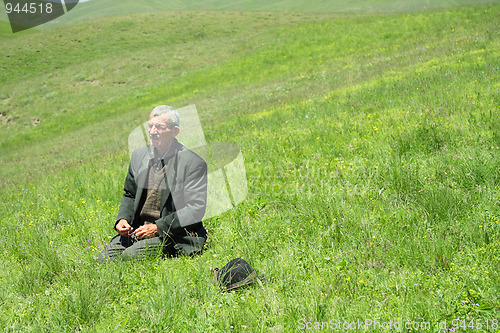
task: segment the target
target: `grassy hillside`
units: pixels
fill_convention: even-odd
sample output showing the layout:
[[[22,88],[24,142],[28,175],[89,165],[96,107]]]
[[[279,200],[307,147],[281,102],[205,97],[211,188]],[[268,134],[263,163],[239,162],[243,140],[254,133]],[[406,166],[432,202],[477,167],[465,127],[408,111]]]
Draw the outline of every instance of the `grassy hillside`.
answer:
[[[447,330],[468,331],[472,319],[475,331],[491,332],[498,328],[499,293],[500,218],[499,153],[500,139],[498,59],[500,55],[498,5],[433,10],[428,12],[353,15],[230,11],[173,11],[104,18],[42,31],[31,30],[13,35],[0,33],[2,60],[0,76],[0,172],[2,199],[0,206],[0,328],[6,331],[184,332],[255,331],[291,331],[326,322],[330,325],[368,320],[399,323],[402,331],[421,330],[443,332],[437,325],[447,322]],[[110,239],[128,163],[127,136],[157,104],[168,104],[180,107],[195,103],[208,141],[234,142],[243,149],[250,193],[245,201],[233,210],[204,222],[210,233],[209,248],[199,257],[93,264],[93,258]],[[233,257],[244,257],[265,277],[263,287],[256,285],[234,293],[221,294],[210,282],[210,267],[221,267]]]
[[[39,27],[40,30],[64,24],[69,24],[107,16],[116,16],[149,12],[155,12],[171,10],[215,10],[260,11],[316,13],[375,13],[408,12],[472,5],[499,4],[500,0],[375,0],[281,0],[277,1],[261,0],[228,1],[216,0],[174,0],[170,1],[156,0],[145,0],[139,1],[123,0],[118,3],[114,0],[92,0],[85,2],[81,2],[69,13],[57,19]],[[4,11],[0,11],[0,20],[7,20],[7,16]]]

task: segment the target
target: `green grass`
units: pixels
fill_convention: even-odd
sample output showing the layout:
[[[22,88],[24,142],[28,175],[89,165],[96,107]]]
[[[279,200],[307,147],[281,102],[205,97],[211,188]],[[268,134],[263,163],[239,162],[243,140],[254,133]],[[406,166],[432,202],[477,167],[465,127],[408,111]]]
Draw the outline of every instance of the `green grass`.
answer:
[[[173,11],[104,18],[59,28],[0,35],[3,62],[0,77],[0,172],[2,199],[0,206],[0,329],[9,332],[24,331],[156,332],[295,331],[307,322],[374,320],[385,322],[405,323],[429,322],[431,332],[443,332],[434,325],[459,319],[482,320],[482,331],[491,332],[499,311],[500,200],[499,37],[498,4],[408,13],[355,15],[234,11]],[[112,229],[128,164],[127,137],[156,104],[180,106],[196,103],[207,140],[233,142],[243,149],[249,189],[248,199],[232,210],[204,222],[210,233],[208,249],[199,257],[96,264],[92,260],[114,234]],[[222,266],[234,257],[244,257],[265,277],[263,288],[257,285],[232,293],[220,293],[210,282],[210,268]]]
[[[191,10],[204,10],[259,11],[265,11],[299,13],[357,13],[367,13],[414,12],[425,10],[430,10],[472,5],[499,4],[500,0],[433,0],[429,1],[407,0],[316,0],[296,0],[292,1],[286,0],[276,1],[254,0],[238,1],[208,0],[178,0],[172,1],[152,0],[144,1],[122,0],[118,6],[114,0],[93,0],[86,2],[81,2],[69,12],[55,20],[38,27],[37,29],[44,29],[56,26],[75,23],[102,17],[127,15],[148,12]],[[8,21],[6,12],[0,10],[0,20]]]

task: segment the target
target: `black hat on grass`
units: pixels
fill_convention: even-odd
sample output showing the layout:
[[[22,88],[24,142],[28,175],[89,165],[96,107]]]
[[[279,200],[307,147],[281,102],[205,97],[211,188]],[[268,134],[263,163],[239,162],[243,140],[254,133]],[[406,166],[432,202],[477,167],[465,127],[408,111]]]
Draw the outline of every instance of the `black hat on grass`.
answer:
[[[219,285],[223,291],[228,291],[233,290],[238,288],[252,283],[257,276],[256,271],[245,260],[240,258],[237,258],[232,260],[227,264],[220,269],[216,268],[212,269],[213,278],[215,283]]]

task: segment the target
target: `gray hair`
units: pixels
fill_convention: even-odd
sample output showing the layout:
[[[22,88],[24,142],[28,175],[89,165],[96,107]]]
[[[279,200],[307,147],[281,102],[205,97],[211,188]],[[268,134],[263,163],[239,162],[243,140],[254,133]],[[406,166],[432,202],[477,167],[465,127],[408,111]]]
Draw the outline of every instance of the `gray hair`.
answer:
[[[150,116],[156,117],[161,115],[166,114],[168,118],[167,125],[170,128],[180,125],[180,121],[178,112],[174,107],[166,105],[161,105],[156,107],[151,111]]]

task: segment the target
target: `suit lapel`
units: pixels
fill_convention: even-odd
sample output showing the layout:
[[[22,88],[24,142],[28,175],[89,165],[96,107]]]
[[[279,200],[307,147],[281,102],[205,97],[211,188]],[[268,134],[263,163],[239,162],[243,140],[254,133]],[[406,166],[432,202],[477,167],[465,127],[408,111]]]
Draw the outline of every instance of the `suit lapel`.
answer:
[[[134,211],[137,211],[141,201],[143,192],[147,185],[148,175],[150,162],[153,156],[152,147],[148,146],[148,149],[145,154],[142,158],[136,177],[135,181],[137,185],[136,191],[136,195],[134,205]]]
[[[176,168],[178,152],[180,149],[180,145],[177,141],[173,141],[173,146],[171,152],[165,157],[166,161],[166,189],[162,191],[161,200],[161,208],[163,208],[168,198],[175,186]]]

